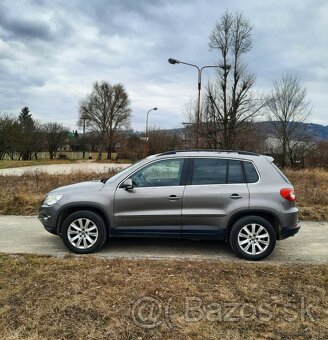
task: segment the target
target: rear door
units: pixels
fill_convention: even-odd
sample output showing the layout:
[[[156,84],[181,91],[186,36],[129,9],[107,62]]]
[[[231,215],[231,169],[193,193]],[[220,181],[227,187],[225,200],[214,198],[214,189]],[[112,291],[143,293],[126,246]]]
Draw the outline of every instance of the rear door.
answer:
[[[224,238],[226,225],[231,214],[243,209],[247,209],[249,205],[249,193],[247,185],[245,182],[244,173],[241,161],[236,159],[210,158],[194,158],[190,163],[188,171],[187,183],[184,194],[182,212],[182,232],[184,236],[198,236],[203,237],[207,235],[211,237]]]

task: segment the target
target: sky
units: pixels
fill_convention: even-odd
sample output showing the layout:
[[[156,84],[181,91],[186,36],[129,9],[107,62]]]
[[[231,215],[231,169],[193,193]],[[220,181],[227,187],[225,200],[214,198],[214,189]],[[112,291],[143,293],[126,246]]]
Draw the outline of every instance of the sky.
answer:
[[[130,96],[132,112],[131,129],[144,130],[147,111],[154,107],[159,109],[150,113],[149,120],[150,127],[163,128],[179,128],[183,122],[186,103],[197,94],[197,69],[182,65],[171,65],[166,60],[171,57],[200,66],[218,64],[218,52],[209,49],[209,35],[225,11],[242,12],[253,25],[253,47],[245,59],[249,70],[256,73],[255,91],[268,94],[274,80],[279,79],[283,73],[292,72],[298,75],[307,89],[313,112],[310,122],[328,125],[327,97],[328,89],[328,0],[208,0],[204,1],[192,0],[176,1],[166,0],[47,0],[0,0],[0,111],[17,115],[23,106],[29,106],[34,118],[44,122],[56,121],[72,129],[78,129],[79,102],[91,91],[93,82],[104,80],[113,84],[122,83]],[[203,84],[215,79],[215,71],[207,68],[203,75]]]

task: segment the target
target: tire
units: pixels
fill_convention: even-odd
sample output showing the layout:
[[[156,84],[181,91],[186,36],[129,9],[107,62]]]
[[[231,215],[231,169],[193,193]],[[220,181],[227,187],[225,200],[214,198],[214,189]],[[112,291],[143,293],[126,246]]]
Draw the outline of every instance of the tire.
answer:
[[[236,221],[231,230],[230,237],[230,244],[232,249],[238,256],[247,260],[259,261],[270,255],[274,248],[276,243],[276,233],[271,223],[262,217],[256,216],[246,216]]]
[[[95,252],[103,246],[107,239],[108,231],[106,226],[102,217],[96,213],[86,210],[82,210],[71,214],[64,221],[62,226],[61,235],[64,243],[69,250],[79,254],[87,254]]]

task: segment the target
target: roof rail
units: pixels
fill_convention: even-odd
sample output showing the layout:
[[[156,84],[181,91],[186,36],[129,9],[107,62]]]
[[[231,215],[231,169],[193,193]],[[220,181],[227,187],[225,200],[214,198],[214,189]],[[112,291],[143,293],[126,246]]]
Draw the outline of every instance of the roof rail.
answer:
[[[156,156],[161,156],[179,153],[188,152],[208,152],[227,153],[237,153],[241,155],[246,155],[259,156],[259,154],[252,152],[240,150],[230,150],[212,149],[185,149],[181,150],[173,150],[161,153]]]

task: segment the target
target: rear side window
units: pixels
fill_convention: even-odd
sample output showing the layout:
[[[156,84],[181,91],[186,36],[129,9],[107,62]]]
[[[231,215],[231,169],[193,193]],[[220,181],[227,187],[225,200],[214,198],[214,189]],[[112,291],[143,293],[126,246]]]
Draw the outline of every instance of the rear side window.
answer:
[[[226,184],[227,164],[227,160],[217,159],[202,159],[194,159],[194,163],[192,181],[192,185],[218,184]]]
[[[253,164],[254,163],[248,162],[243,162],[245,173],[247,183],[254,183],[258,181],[259,179],[258,173],[257,172]]]
[[[227,184],[245,183],[241,161],[236,160],[232,160],[207,158],[196,158],[194,160],[193,173],[191,183],[193,185],[223,184]]]

